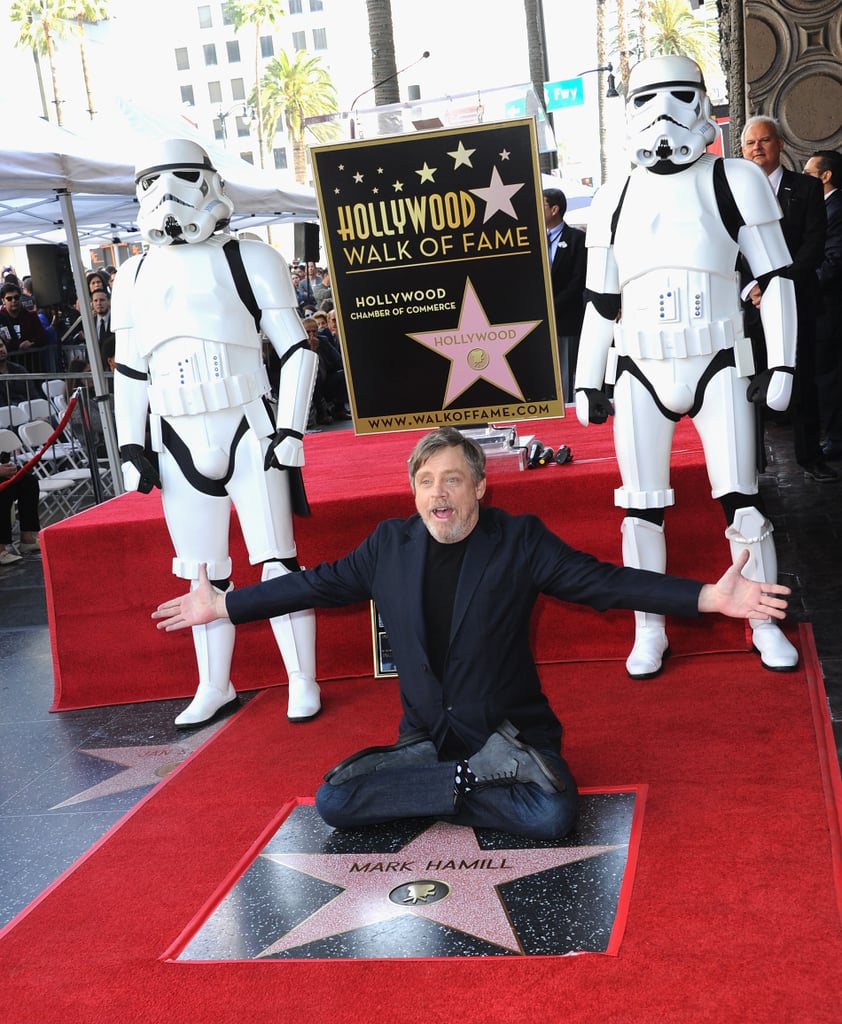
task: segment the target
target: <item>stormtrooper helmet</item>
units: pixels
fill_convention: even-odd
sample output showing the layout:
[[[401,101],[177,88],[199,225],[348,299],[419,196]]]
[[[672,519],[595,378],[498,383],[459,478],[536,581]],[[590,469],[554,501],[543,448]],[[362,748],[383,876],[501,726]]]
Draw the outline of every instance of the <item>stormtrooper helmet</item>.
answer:
[[[193,141],[184,139],[170,139],[161,142],[138,164],[135,178],[137,195],[140,205],[138,224],[143,236],[150,244],[159,245],[202,242],[229,223],[234,204],[223,193],[223,181],[203,148]]]
[[[629,157],[634,164],[658,170],[674,170],[693,163],[705,152],[707,146],[715,140],[717,131],[701,70],[692,59],[681,55],[664,55],[643,60],[631,70],[628,81],[626,117]]]

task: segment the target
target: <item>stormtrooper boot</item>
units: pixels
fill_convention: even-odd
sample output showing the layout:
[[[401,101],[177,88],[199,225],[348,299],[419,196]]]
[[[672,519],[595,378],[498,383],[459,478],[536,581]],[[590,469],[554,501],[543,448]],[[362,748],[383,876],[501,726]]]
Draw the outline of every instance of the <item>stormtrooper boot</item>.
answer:
[[[315,614],[313,610],[307,609],[272,618],[270,624],[287,671],[289,682],[287,719],[292,722],[307,721],[317,716],[321,709],[320,690],[315,678]],[[263,565],[262,580],[275,578],[285,575],[290,571],[281,562],[270,562]]]
[[[647,679],[655,677],[661,672],[664,660],[669,654],[669,645],[665,630],[665,619],[663,615],[635,610],[635,643],[626,661],[626,670],[629,676],[635,679]],[[666,565],[666,549],[663,525],[657,525],[636,517],[625,517],[621,527],[623,538],[622,546],[623,562],[627,566],[664,573]]]
[[[220,619],[208,624],[194,627],[192,631],[199,674],[199,685],[191,703],[175,720],[176,727],[193,727],[206,723],[224,709],[236,706],[239,702],[236,692],[230,680],[230,671],[235,639],[235,627],[228,619]]]
[[[749,560],[743,570],[743,575],[749,579],[770,582],[777,582],[777,562],[772,523],[755,507],[738,508],[732,524],[725,531],[734,560],[747,546],[750,553]],[[754,650],[760,654],[762,666],[773,671],[792,671],[797,667],[799,660],[798,652],[773,619],[750,619]]]

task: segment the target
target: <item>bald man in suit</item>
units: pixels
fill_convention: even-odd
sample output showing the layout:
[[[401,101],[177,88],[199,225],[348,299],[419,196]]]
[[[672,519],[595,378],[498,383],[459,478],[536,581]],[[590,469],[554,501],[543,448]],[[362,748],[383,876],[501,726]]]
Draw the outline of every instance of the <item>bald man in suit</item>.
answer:
[[[795,284],[798,325],[795,372],[789,410],[795,458],[808,477],[819,482],[838,481],[837,473],[825,462],[820,443],[818,400],[816,380],[816,318],[820,300],[817,272],[824,258],[827,219],[822,186],[816,178],[782,167],[781,157],[785,144],[778,121],[770,116],[756,116],[747,121],[742,134],[742,155],[760,166],[777,196],[782,213],[781,227],[793,261],[785,273]],[[752,335],[762,330],[760,324],[751,320],[751,307],[758,307],[761,300],[761,286],[751,279],[750,267],[743,265],[743,295],[747,302],[747,328]]]

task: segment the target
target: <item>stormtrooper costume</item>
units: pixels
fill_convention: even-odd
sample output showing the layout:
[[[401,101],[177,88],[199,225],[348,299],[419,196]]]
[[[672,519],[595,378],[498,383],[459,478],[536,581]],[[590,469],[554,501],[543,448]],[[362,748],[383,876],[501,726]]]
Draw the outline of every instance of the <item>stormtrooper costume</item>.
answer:
[[[159,485],[167,524],[175,550],[173,573],[197,586],[200,565],[206,564],[209,578],[221,592],[232,587],[228,541],[231,503],[235,503],[251,564],[263,563],[262,580],[298,570],[292,524],[294,483],[300,484],[304,433],[318,360],[305,341],[288,267],[273,247],[255,240],[236,242],[225,232],[233,207],[206,152],[190,140],[163,141],[137,168],[138,224],[150,249],[122,265],[115,281],[111,323],[116,335],[115,417],[126,488],[146,492]],[[230,678],[235,626],[223,620],[192,629],[198,667],[198,685],[193,701],[174,721],[180,727],[199,725],[238,700]],[[310,609],[270,620],[289,678],[288,717],[295,722],[312,718],[320,711],[320,693],[315,678],[315,617]],[[274,425],[266,398],[271,389],[262,358],[262,332],[282,358],[277,420]],[[158,472],[144,454],[148,420],[151,447],[158,455]]]
[[[625,509],[621,540],[625,565],[665,572],[664,508],[675,503],[669,472],[674,426],[683,415],[691,416],[703,446],[712,493],[723,504],[732,558],[748,547],[750,558],[743,572],[749,579],[776,581],[777,567],[772,530],[758,495],[754,401],[782,411],[789,405],[797,328],[793,283],[781,275],[791,261],[779,223],[780,210],[762,171],[749,160],[717,158],[705,151],[717,133],[700,68],[685,56],[662,56],[641,61],[629,76],[626,114],[630,157],[635,166],[626,180],[607,184],[595,195],[588,226],[587,306],[576,370],[576,412],[581,424],[603,423],[613,411],[615,447],[623,485],[615,491],[615,504]],[[769,370],[755,376],[751,348],[743,330],[736,261],[741,250],[764,289],[760,312],[766,339]],[[633,678],[656,676],[669,649],[663,616],[635,612],[635,642],[625,666]],[[750,620],[754,645],[765,667],[779,671],[795,669],[799,654],[772,620]],[[613,383],[613,409],[602,387]]]

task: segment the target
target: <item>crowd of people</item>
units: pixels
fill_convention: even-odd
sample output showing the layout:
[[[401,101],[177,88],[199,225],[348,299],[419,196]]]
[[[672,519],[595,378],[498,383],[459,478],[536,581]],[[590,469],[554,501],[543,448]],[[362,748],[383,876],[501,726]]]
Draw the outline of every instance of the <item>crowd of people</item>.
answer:
[[[21,375],[52,373],[75,373],[80,377],[67,380],[67,398],[80,386],[90,389],[90,368],[77,298],[70,304],[39,305],[32,275],[18,276],[12,266],[3,269],[3,281],[0,290],[0,405],[15,406],[43,396],[39,385],[33,388],[30,381],[20,379]],[[15,452],[0,451],[0,518],[0,567],[15,564],[27,553],[40,551],[40,488],[34,471],[20,472],[24,457]],[[103,271],[91,270],[87,275],[90,306],[93,315],[103,368],[113,370],[115,340],[110,328],[110,294],[116,267],[108,267]],[[104,446],[96,404],[89,405],[94,444]],[[13,542],[15,518],[18,524],[18,540]]]
[[[340,420],[351,420],[348,392],[329,271],[313,262],[295,259],[290,265],[291,280],[298,302],[298,309],[310,348],[318,354],[319,364],[308,423],[308,430]],[[273,376],[273,366],[270,358],[270,376]]]
[[[7,349],[28,373],[60,373],[70,371],[70,362],[86,347],[78,299],[74,296],[68,301],[48,304],[39,302],[37,286],[30,275],[18,276],[13,267],[7,266],[3,271],[0,293],[0,335]],[[118,268],[110,266],[102,270],[90,270],[87,275],[90,303],[97,322],[98,336],[101,346],[110,330],[108,325],[111,284]]]

